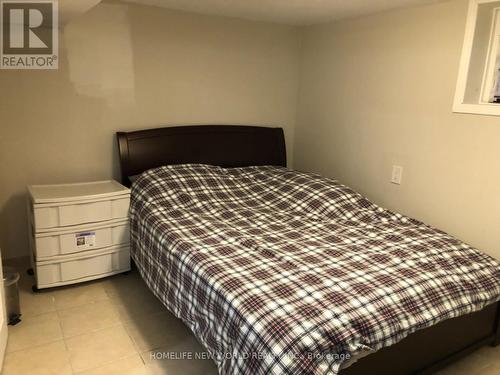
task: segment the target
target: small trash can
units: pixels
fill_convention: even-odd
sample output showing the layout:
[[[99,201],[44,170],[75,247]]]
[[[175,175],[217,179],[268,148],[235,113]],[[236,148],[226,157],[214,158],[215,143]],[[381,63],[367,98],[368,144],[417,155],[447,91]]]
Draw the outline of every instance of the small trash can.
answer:
[[[21,321],[20,317],[21,315],[19,299],[18,282],[20,278],[20,274],[14,269],[9,267],[3,267],[3,275],[4,289],[6,308],[8,324],[11,325],[15,325]]]

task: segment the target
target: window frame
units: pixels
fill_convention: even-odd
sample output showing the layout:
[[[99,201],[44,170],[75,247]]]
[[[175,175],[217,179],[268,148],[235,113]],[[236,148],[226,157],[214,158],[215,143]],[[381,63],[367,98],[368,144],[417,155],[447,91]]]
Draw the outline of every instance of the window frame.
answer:
[[[470,0],[469,5],[466,24],[464,41],[462,51],[457,82],[456,87],[453,106],[453,112],[486,115],[491,115],[500,116],[500,104],[496,103],[487,103],[482,101],[483,96],[483,92],[480,93],[478,103],[466,103],[465,98],[472,51],[477,20],[479,5],[484,4],[498,2],[500,8],[500,0]],[[487,60],[483,62],[488,65],[488,55]],[[483,81],[480,86],[484,89]]]

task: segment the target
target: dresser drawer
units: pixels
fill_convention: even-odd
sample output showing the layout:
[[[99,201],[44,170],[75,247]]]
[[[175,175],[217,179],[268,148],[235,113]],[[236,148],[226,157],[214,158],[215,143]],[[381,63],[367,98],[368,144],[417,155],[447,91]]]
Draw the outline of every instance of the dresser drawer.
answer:
[[[128,217],[128,211],[130,200],[128,195],[122,198],[87,202],[70,203],[58,205],[51,204],[49,205],[45,204],[35,205],[33,209],[34,223],[35,231],[52,228],[62,227],[80,224],[98,222],[115,219],[124,218]]]
[[[56,261],[37,261],[36,268],[37,284],[38,288],[48,287],[69,284],[123,272],[130,270],[130,255],[129,246],[116,248],[108,252],[104,252],[90,256],[76,258]]]
[[[38,259],[42,259],[50,257],[89,251],[117,245],[124,245],[129,243],[129,227],[128,220],[123,220],[94,226],[79,226],[66,231],[48,232],[39,233],[35,235],[35,240],[36,254]]]

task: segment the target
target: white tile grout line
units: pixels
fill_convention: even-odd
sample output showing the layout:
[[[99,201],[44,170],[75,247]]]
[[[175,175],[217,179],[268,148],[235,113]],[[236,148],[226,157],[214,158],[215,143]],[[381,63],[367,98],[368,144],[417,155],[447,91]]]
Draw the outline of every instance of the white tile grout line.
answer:
[[[8,352],[13,353],[50,344],[54,342],[60,341],[64,341],[66,348],[67,348],[66,340],[72,339],[78,337],[85,335],[91,334],[107,329],[115,327],[122,326],[134,345],[134,347],[138,353],[140,353],[139,349],[135,345],[135,341],[128,331],[126,327],[126,323],[133,321],[129,319],[125,320],[121,319],[117,312],[118,320],[111,325],[104,327],[97,328],[86,332],[75,335],[69,336],[68,337],[64,336],[64,332],[61,323],[61,319],[58,314],[58,319],[52,321],[57,321],[60,328],[61,333],[61,337],[56,339],[45,342],[41,344],[34,345],[24,348]],[[45,324],[47,322],[40,322],[38,323],[30,323],[29,325]],[[147,315],[154,315],[159,314],[159,312],[154,312]]]
[[[72,309],[77,309],[82,308],[100,303],[105,301],[109,301],[111,307],[116,314],[119,321],[123,323],[128,323],[134,320],[130,318],[124,318],[122,316],[117,308],[117,304],[125,307],[128,305],[121,303],[116,303],[110,299],[102,299],[100,300],[96,300],[87,302],[83,304],[69,307],[61,309],[56,309],[53,311],[49,311],[38,314],[30,314],[30,318],[35,318],[47,314],[55,313],[59,321],[65,318],[61,317],[61,312],[66,311]],[[151,316],[161,314],[166,312],[158,309],[158,311],[153,311],[146,314]],[[38,322],[29,323],[26,325],[31,325],[36,324],[34,325],[43,324],[47,321]],[[23,325],[23,322],[19,323]]]
[[[38,344],[15,350],[7,351],[8,347],[8,342],[9,338],[7,339],[7,343],[5,355],[6,355],[10,353],[15,353],[20,351],[38,347],[50,344],[55,342],[60,341],[63,339],[63,332],[59,320],[50,320],[51,322],[53,321],[57,321],[59,328],[61,336],[59,338],[51,340]],[[48,322],[40,322],[38,323],[31,323],[27,325],[30,325],[46,324]],[[19,323],[17,324],[22,324],[22,321]],[[20,330],[23,327],[19,327]]]
[[[10,354],[18,353],[19,352],[28,350],[44,346],[55,343],[56,342],[63,341],[63,337],[60,338],[52,340],[39,344],[30,346],[26,348],[19,349],[12,351],[6,352],[5,354],[6,356]]]
[[[127,325],[123,323],[124,329],[127,335],[130,339],[131,340],[134,347],[134,348],[141,359],[145,366],[145,363],[140,353],[141,353],[137,343],[136,344],[136,340],[133,337],[129,331],[129,329],[127,329]]]
[[[73,369],[73,374],[80,374],[83,372],[101,368],[108,365],[136,355],[138,355],[142,362],[144,366],[146,365],[142,359],[142,358],[140,355],[140,353],[134,353],[128,355],[113,359],[113,360],[99,365],[97,366],[88,368],[84,370],[78,371],[74,371]]]
[[[99,332],[103,330],[123,325],[123,323],[119,321],[117,321],[113,323],[104,327],[96,328],[97,329],[92,329],[83,333],[79,333],[75,335],[65,336],[63,330],[63,339],[67,340],[71,339],[88,334],[91,334]]]
[[[90,301],[86,303],[79,305],[68,307],[60,309],[56,309],[55,311],[57,314],[59,319],[62,319],[60,313],[61,312],[73,309],[80,309],[85,307],[88,306],[94,305],[105,302],[109,302],[110,304],[110,306],[114,306],[113,302],[108,299],[103,299],[99,300],[96,300]]]
[[[90,370],[99,368],[105,366],[109,364],[123,359],[135,355],[139,355],[140,357],[140,354],[136,349],[134,345],[133,339],[129,336],[127,331],[124,326],[123,328],[131,340],[132,344],[133,347],[135,352],[121,357],[115,358],[109,361],[102,363],[97,366],[88,368],[80,371],[75,371],[71,362],[71,358],[69,358],[70,366],[71,364],[72,371],[74,374],[79,373]],[[113,326],[113,327],[102,328],[97,330],[80,335],[72,336],[68,338],[63,338],[68,354],[69,354],[69,350],[67,346],[66,339],[72,339],[86,334],[93,333],[106,329],[112,328],[117,326]],[[123,326],[123,324],[122,323],[118,324]]]
[[[59,324],[61,329],[61,333],[63,337],[62,339],[64,347],[65,347],[65,352],[67,361],[69,364],[72,374],[75,372],[73,366],[71,362],[70,353],[66,342],[64,338],[64,334],[60,320],[59,319]]]
[[[123,322],[119,321],[117,321],[116,324],[113,324],[109,326],[97,328],[98,329],[93,329],[89,331],[75,335],[73,335],[66,337],[65,337],[63,333],[63,339],[66,340],[74,339],[74,338],[90,334],[92,334],[108,329],[116,327],[121,326],[125,329]]]
[[[53,304],[54,310],[45,312],[38,314],[30,315],[33,317],[39,316],[50,313],[55,313],[57,317],[57,320],[62,337],[54,340],[51,340],[42,344],[32,346],[7,353],[8,354],[28,350],[39,347],[62,341],[64,345],[68,360],[72,373],[76,373],[76,372],[71,361],[69,349],[66,340],[85,335],[90,334],[114,327],[122,326],[133,345],[134,353],[120,358],[113,359],[113,360],[88,369],[87,370],[98,368],[127,357],[137,354],[145,367],[146,364],[139,348],[136,342],[129,332],[126,323],[134,321],[130,318],[124,319],[119,312],[120,311],[115,310],[118,319],[116,323],[108,326],[96,329],[76,335],[65,337],[61,321],[60,311],[91,305],[103,301],[107,301],[109,300],[112,306],[121,305],[125,306],[127,305],[120,302],[117,303],[115,296],[102,284],[102,288],[107,298],[101,298],[77,305],[63,308],[58,308],[56,304],[56,295],[58,290],[45,292],[51,297],[51,303]],[[146,315],[154,315],[163,313],[166,311],[154,311]],[[30,325],[44,324],[48,322],[39,322],[37,323],[30,323]],[[98,283],[94,284],[89,284],[82,287],[83,290],[86,286],[99,285]],[[159,348],[154,348],[143,352],[146,353]]]

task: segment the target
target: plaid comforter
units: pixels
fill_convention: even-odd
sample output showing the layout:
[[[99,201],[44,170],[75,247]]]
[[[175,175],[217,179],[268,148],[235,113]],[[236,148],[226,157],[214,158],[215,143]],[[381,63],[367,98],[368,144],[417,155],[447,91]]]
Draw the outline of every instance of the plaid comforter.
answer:
[[[500,299],[500,263],[449,235],[410,218],[383,209],[337,181],[278,167],[254,167],[227,169],[205,165],[177,165],[150,170],[141,175],[132,187],[131,218],[132,256],[147,284],[159,299],[190,328],[215,359],[221,374],[241,375],[294,374],[335,374],[350,357],[394,344],[413,332],[433,325],[443,320],[473,312]]]

